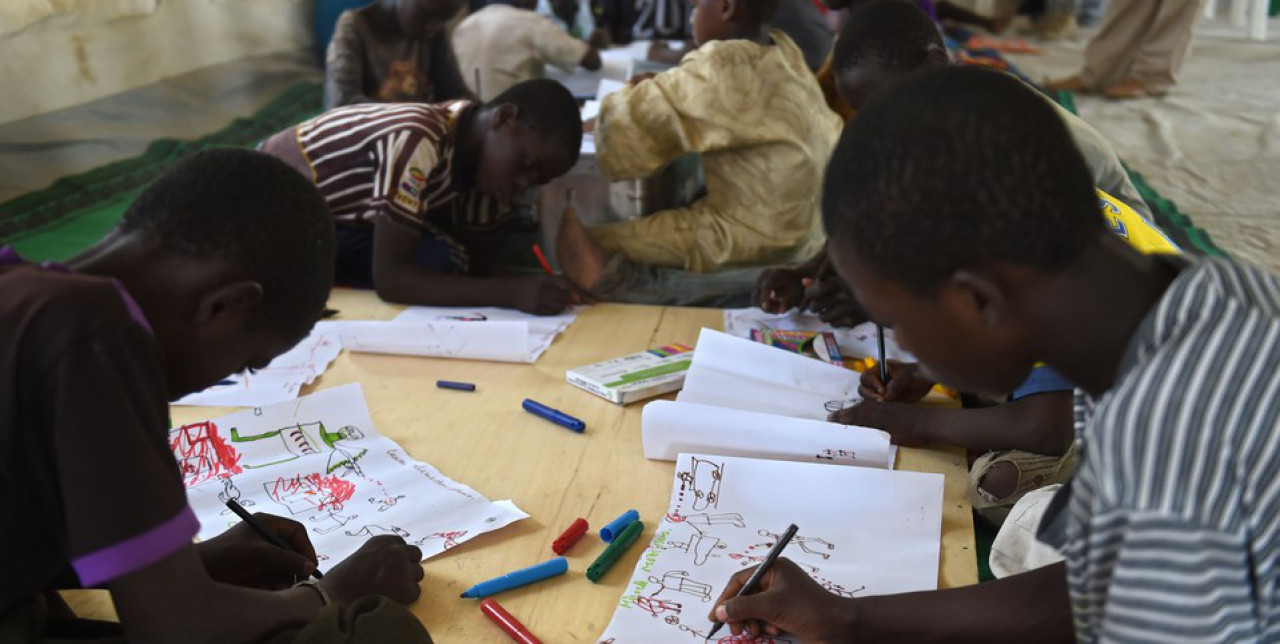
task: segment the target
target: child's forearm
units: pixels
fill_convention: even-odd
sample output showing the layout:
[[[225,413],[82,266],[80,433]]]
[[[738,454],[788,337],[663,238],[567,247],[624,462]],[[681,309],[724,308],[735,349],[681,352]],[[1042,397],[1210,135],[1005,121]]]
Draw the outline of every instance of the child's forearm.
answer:
[[[1068,597],[1064,563],[1058,564],[982,584],[955,589],[873,597],[851,601],[853,631],[849,641],[898,641],[924,643],[931,642],[1037,642],[1046,643],[1074,641],[1073,621]]]
[[[479,278],[436,272],[407,264],[404,264],[379,271],[375,265],[374,282],[375,290],[381,299],[399,304],[437,306],[491,306],[515,308],[518,295],[518,281],[513,278]]]
[[[977,409],[956,409],[917,404],[910,407],[913,418],[908,421],[915,423],[914,437],[923,442],[952,445],[978,450],[999,450],[1016,449],[1046,455],[1060,455],[1066,452],[1072,440],[1072,396],[1070,392],[1054,392],[1029,396],[1013,402]]]

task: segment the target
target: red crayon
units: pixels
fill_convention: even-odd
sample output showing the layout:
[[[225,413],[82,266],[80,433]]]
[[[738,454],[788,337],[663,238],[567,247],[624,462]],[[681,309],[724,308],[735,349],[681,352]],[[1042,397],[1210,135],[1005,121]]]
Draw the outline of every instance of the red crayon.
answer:
[[[545,272],[550,275],[556,275],[542,250],[538,244],[533,244],[532,249],[535,255]]]
[[[515,641],[524,644],[541,644],[541,641],[500,605],[490,597],[480,601],[480,609],[488,618],[496,624]]]
[[[553,542],[552,549],[557,555],[562,555],[571,547],[588,531],[589,527],[588,522],[582,518],[578,518]]]

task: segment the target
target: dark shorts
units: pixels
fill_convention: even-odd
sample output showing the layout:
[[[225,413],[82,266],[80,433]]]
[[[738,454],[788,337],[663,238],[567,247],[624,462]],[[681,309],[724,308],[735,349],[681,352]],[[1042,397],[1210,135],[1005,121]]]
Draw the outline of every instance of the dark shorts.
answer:
[[[373,288],[373,244],[374,230],[372,226],[340,226],[335,226],[335,281],[337,285],[361,288]],[[412,259],[414,264],[427,270],[445,273],[457,273],[457,266],[452,262],[453,247],[446,239],[424,233],[413,250]]]

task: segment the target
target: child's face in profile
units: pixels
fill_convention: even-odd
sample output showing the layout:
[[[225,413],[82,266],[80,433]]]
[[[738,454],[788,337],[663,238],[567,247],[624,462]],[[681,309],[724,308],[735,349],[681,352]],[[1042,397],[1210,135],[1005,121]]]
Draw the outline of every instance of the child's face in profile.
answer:
[[[505,202],[515,195],[545,184],[570,170],[570,154],[545,137],[529,130],[516,120],[495,126],[487,133],[477,168],[475,186],[481,193]]]
[[[725,0],[690,0],[691,6],[691,12],[690,21],[694,43],[699,46],[709,42],[723,38],[724,27],[722,10]]]
[[[302,337],[285,337],[281,334],[267,330],[243,317],[235,316],[184,329],[173,335],[162,337],[170,397],[175,398],[204,389],[231,375],[250,369],[263,368],[275,358],[300,342]]]
[[[856,259],[846,247],[839,247],[834,241],[827,246],[830,258],[838,273],[873,320],[894,330],[895,338],[902,347],[916,356],[931,377],[962,391],[995,394],[1009,394],[1024,380],[1034,362],[1020,329],[1003,315],[996,313],[977,291],[969,288],[956,275],[941,284],[933,294],[920,296],[899,282],[884,277]]]
[[[450,19],[461,10],[462,3],[458,0],[400,0],[396,6],[397,21],[402,32],[410,37],[425,38],[430,37],[442,31]]]

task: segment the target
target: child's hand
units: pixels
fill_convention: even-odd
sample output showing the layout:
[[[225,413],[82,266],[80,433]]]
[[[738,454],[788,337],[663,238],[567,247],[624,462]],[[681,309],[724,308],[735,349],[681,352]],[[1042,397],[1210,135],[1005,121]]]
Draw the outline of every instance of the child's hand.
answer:
[[[331,569],[320,583],[334,603],[348,604],[355,600],[368,595],[384,595],[401,604],[409,604],[416,600],[421,592],[420,583],[425,575],[421,564],[422,552],[418,547],[406,544],[403,538],[395,535],[380,535],[371,538],[355,553]]]
[[[863,372],[860,379],[859,394],[866,400],[903,402],[908,403],[915,402],[926,396],[936,383],[923,376],[919,363],[904,363],[889,359],[888,368],[890,380],[887,386],[881,381],[878,367],[870,368]]]
[[[264,513],[255,513],[254,517],[266,528],[290,546],[290,550],[281,549],[265,539],[246,523],[241,522],[220,535],[197,544],[197,550],[207,571],[215,581],[238,586],[270,590],[286,589],[298,580],[306,578],[316,567],[317,561],[314,549],[307,536],[306,528],[298,522]]]
[[[753,636],[764,634],[775,636],[786,632],[809,644],[850,641],[851,627],[855,616],[853,600],[843,599],[826,591],[795,564],[784,557],[776,560],[774,564],[762,577],[755,593],[741,597],[733,597],[746,582],[755,569],[751,568],[736,573],[718,599],[709,619],[726,622],[734,636],[746,631]]]
[[[752,302],[766,312],[771,313],[782,313],[798,305],[803,297],[805,289],[803,283],[804,275],[801,271],[785,268],[772,268],[762,271],[756,281],[753,291]]]
[[[557,314],[565,310],[573,300],[575,292],[573,284],[563,276],[540,275],[535,277],[521,278],[516,286],[515,308],[527,313],[539,315],[550,315]]]
[[[850,328],[865,322],[867,318],[849,294],[841,280],[832,271],[811,279],[807,277],[804,281],[804,296],[799,305],[801,309],[817,312],[821,321],[836,327]]]
[[[888,433],[892,444],[907,447],[919,447],[929,443],[918,435],[918,417],[922,412],[922,408],[910,404],[894,402],[884,402],[868,399],[853,406],[831,413],[828,418],[830,422],[878,429]]]
[[[636,86],[644,82],[655,78],[657,74],[653,72],[645,72],[632,76],[628,81],[628,85],[632,87]]]
[[[588,44],[597,49],[606,49],[612,45],[612,38],[610,33],[607,29],[601,28],[595,28],[587,39]]]

